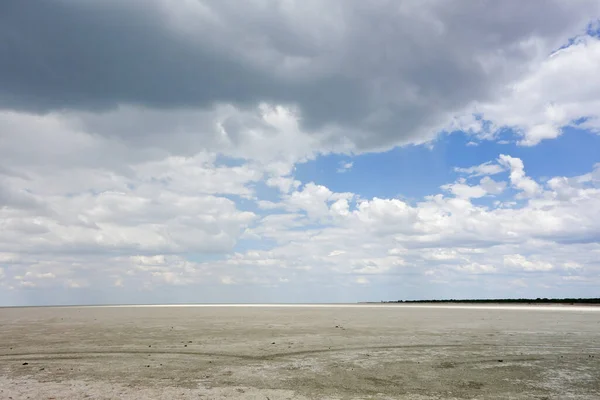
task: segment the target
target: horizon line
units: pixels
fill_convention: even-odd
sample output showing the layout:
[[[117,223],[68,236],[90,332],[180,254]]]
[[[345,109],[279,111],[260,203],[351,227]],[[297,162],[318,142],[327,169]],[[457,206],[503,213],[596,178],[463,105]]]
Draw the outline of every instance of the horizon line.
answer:
[[[395,308],[450,309],[506,310],[528,310],[551,311],[600,311],[600,306],[592,304],[588,305],[579,304],[575,305],[555,303],[536,303],[529,304],[525,303],[501,304],[477,304],[443,303],[439,300],[435,303],[428,303],[424,300],[420,303],[374,302],[340,303],[175,303],[153,304],[83,304],[4,306],[0,306],[0,309],[17,308],[151,308],[155,307],[190,308],[196,307],[201,308],[224,308],[228,307],[237,308],[247,307],[252,308],[300,308],[304,307],[325,308]]]

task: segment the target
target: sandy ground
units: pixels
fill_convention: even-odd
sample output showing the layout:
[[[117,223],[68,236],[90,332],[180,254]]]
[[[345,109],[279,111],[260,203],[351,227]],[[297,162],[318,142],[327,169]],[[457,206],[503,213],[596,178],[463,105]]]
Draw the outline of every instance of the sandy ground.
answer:
[[[359,305],[347,307],[119,307],[0,308],[0,399],[220,399],[229,398],[270,400],[287,399],[559,399],[600,399],[600,309],[579,307],[512,307],[508,309],[493,307],[433,307],[390,305]]]

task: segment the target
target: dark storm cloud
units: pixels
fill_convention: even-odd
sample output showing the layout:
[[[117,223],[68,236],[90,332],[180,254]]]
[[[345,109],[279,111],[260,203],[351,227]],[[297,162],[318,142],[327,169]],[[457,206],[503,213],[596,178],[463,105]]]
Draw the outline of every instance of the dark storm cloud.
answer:
[[[230,103],[249,108],[261,102],[280,102],[298,106],[307,129],[330,124],[345,128],[358,147],[367,148],[410,140],[471,101],[489,98],[501,84],[519,74],[526,61],[534,55],[521,43],[537,36],[552,41],[586,21],[591,12],[584,2],[562,4],[546,1],[542,14],[538,3],[506,2],[398,2],[394,1],[268,2],[191,2],[149,1],[4,0],[0,6],[0,108],[40,112],[69,109],[93,111],[110,109],[120,104],[132,104],[155,108],[208,108],[217,103]]]
[[[154,6],[144,7],[142,3],[126,2],[109,4],[101,2],[31,1],[9,1],[10,5],[5,4],[1,22],[3,39],[1,81],[4,105],[37,109],[110,107],[117,103],[137,103],[160,107],[168,106],[201,105],[233,99],[242,102],[256,101],[266,83],[265,75],[226,58],[206,47],[197,47],[176,38],[163,28],[164,23]]]

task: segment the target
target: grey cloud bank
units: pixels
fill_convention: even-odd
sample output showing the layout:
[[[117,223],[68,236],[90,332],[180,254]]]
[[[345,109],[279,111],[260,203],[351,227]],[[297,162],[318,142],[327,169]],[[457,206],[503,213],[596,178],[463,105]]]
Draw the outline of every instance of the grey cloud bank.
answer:
[[[599,6],[594,2],[548,2],[541,13],[538,5],[516,2],[393,2],[387,1],[277,2],[237,2],[97,1],[7,1],[3,2],[0,18],[2,41],[0,48],[0,105],[9,109],[44,112],[68,109],[105,111],[126,104],[165,109],[200,107],[205,109],[224,103],[253,108],[263,102],[289,104],[298,108],[307,131],[318,131],[327,127],[343,131],[360,150],[428,140],[448,118],[473,102],[492,100],[505,85],[527,71],[529,63],[561,45],[563,38],[580,33]],[[329,140],[340,141],[341,131]]]

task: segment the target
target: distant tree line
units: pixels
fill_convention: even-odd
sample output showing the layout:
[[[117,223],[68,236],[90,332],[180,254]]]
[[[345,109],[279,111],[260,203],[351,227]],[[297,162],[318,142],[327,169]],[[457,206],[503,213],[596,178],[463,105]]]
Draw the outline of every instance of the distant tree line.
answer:
[[[522,298],[516,299],[454,299],[432,300],[408,300],[386,301],[381,301],[384,303],[514,303],[537,304],[600,304],[600,298],[536,298],[534,299]]]

